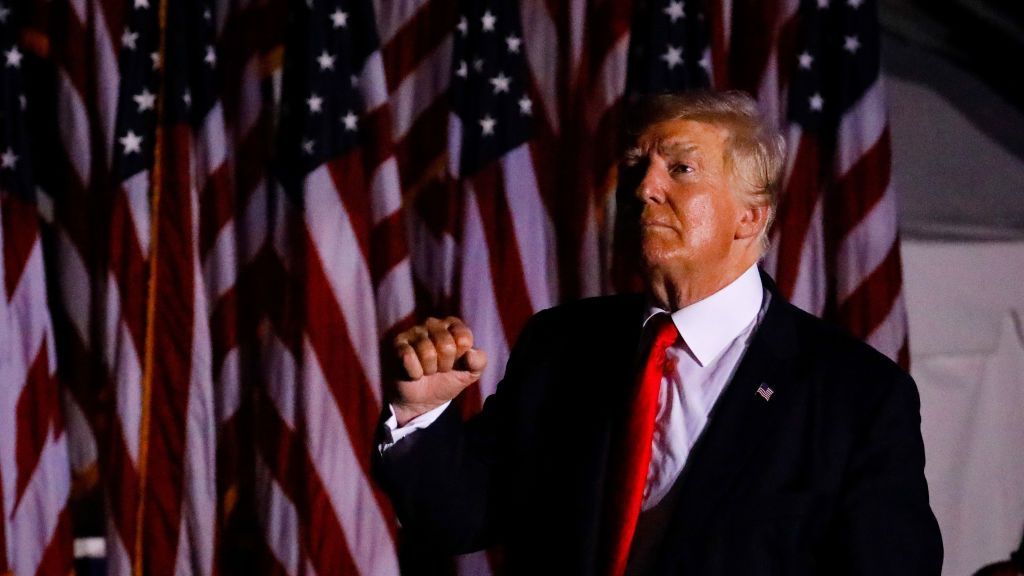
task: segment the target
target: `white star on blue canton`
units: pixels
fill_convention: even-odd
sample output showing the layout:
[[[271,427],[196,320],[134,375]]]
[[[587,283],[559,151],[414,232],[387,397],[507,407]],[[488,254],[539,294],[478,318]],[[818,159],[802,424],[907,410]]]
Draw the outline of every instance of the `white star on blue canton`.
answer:
[[[5,52],[6,64],[7,67],[20,68],[20,65],[23,58],[23,54],[20,51],[17,46],[13,46],[12,48]]]
[[[860,47],[860,42],[856,36],[846,36],[844,43],[844,50],[848,51],[851,54],[855,54]]]
[[[19,157],[14,153],[12,148],[8,147],[6,151],[0,154],[0,168],[14,170],[18,161]]]
[[[496,18],[488,9],[481,18],[482,28],[483,31],[493,31],[495,28]]]
[[[503,72],[499,72],[498,75],[489,80],[493,87],[494,94],[496,94],[509,91],[509,86],[511,79],[503,74]]]
[[[331,18],[333,28],[337,29],[338,28],[346,27],[347,25],[348,14],[339,8],[330,15],[330,20]]]
[[[483,116],[479,121],[483,135],[492,135],[496,124],[496,120],[488,115]]]
[[[325,49],[317,59],[318,63],[320,67],[321,71],[328,70],[328,69],[333,70],[334,67],[335,57],[329,54]]]
[[[139,34],[130,30],[127,27],[122,35],[122,45],[131,50],[135,50]]]
[[[674,67],[683,63],[682,53],[682,49],[680,48],[669,45],[666,52],[660,58],[665,61],[670,70],[674,68]]]
[[[123,147],[123,154],[127,156],[132,153],[141,153],[141,144],[143,139],[141,136],[137,135],[130,129],[123,137],[119,138],[119,140]]]
[[[663,11],[670,18],[672,23],[674,23],[679,19],[685,17],[684,6],[684,2],[677,0],[672,0]]]

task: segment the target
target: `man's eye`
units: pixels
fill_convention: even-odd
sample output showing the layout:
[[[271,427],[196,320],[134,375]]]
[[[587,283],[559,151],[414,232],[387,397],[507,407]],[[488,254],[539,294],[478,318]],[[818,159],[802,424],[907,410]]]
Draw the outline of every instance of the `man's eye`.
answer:
[[[689,173],[693,171],[693,169],[691,166],[684,164],[673,164],[670,169],[671,173],[676,174]]]

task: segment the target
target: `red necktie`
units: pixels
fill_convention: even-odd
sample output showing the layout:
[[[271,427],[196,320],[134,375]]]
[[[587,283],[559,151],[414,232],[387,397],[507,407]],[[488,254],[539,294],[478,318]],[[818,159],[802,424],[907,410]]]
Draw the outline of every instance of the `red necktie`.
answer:
[[[607,574],[611,576],[621,576],[625,570],[642,503],[652,451],[652,440],[661,381],[665,370],[666,351],[680,336],[668,313],[660,313],[649,319],[647,330],[649,346],[647,356],[635,388],[622,437],[614,439],[618,449],[613,451],[608,520],[610,555]]]

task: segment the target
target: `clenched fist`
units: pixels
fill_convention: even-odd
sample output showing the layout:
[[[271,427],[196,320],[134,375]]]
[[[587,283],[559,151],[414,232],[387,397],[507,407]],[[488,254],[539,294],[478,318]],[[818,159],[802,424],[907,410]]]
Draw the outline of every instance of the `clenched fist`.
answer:
[[[487,363],[486,353],[473,347],[473,333],[459,318],[449,317],[444,319],[428,318],[426,322],[399,334],[394,340],[395,360],[401,367],[397,384],[397,396],[392,405],[399,426],[403,426],[410,420],[454,398],[464,389],[478,380]]]

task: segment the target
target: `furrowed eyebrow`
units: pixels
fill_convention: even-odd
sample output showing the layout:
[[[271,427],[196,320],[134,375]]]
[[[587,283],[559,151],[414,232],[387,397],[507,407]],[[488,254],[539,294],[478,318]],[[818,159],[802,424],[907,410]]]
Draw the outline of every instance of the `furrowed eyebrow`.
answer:
[[[694,144],[677,141],[666,141],[658,144],[658,153],[662,156],[674,156],[681,155],[698,151],[700,149]]]
[[[638,146],[632,146],[627,148],[623,155],[623,161],[628,165],[633,165],[637,164],[643,155],[642,149]]]

